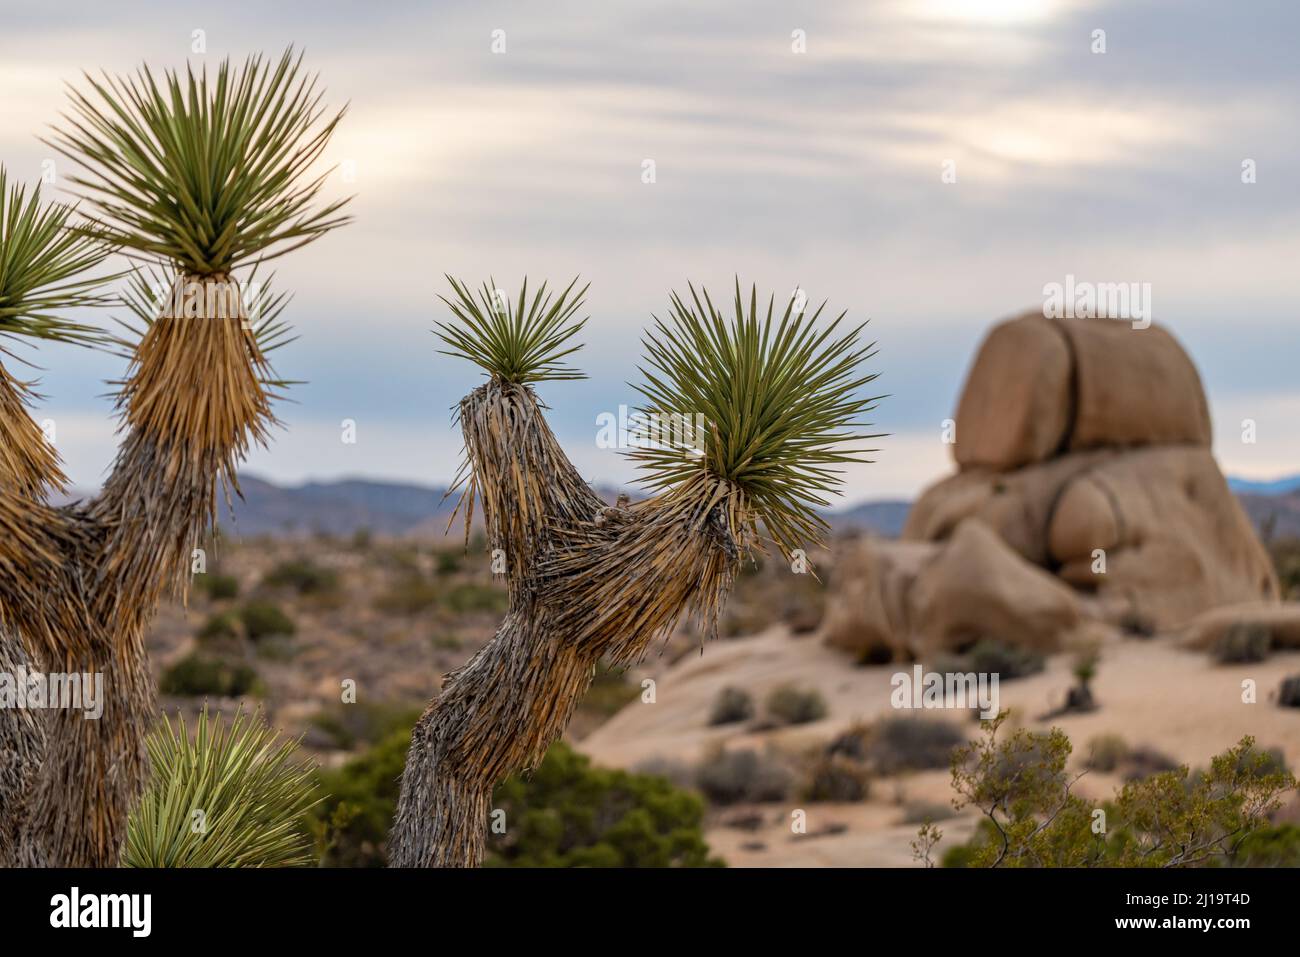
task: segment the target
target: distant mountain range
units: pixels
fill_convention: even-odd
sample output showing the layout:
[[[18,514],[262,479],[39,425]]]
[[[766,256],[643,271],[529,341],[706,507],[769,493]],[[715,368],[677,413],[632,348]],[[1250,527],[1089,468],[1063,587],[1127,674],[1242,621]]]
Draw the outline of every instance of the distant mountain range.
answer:
[[[441,536],[446,530],[460,493],[447,497],[445,488],[358,479],[308,483],[287,488],[247,474],[239,478],[244,499],[235,501],[233,512],[223,506],[219,521],[227,531],[242,537],[261,535],[297,535],[317,533],[345,536],[364,528],[381,535]],[[876,501],[826,513],[827,520],[835,530],[861,529],[892,537],[900,534],[911,503],[904,501]],[[595,490],[606,501],[613,502],[621,490],[601,486]],[[463,515],[458,515],[448,535],[463,536]]]
[[[1300,475],[1293,475],[1270,481],[1258,481],[1229,477],[1228,482],[1230,489],[1235,493],[1241,494],[1268,495],[1284,495],[1300,490]]]
[[[460,493],[447,497],[445,488],[363,479],[349,479],[284,487],[246,473],[240,479],[243,498],[234,500],[233,511],[222,504],[218,521],[227,533],[246,538],[261,535],[298,536],[322,533],[347,537],[365,528],[376,535],[434,537],[444,535]],[[1279,537],[1300,536],[1300,474],[1266,483],[1229,478],[1229,484],[1258,528]],[[867,502],[825,512],[826,519],[836,532],[857,529],[891,537],[900,534],[912,503],[900,499]],[[602,498],[612,503],[619,493],[616,488],[597,488]],[[448,535],[463,536],[463,515],[458,515]],[[60,499],[84,497],[81,492]]]

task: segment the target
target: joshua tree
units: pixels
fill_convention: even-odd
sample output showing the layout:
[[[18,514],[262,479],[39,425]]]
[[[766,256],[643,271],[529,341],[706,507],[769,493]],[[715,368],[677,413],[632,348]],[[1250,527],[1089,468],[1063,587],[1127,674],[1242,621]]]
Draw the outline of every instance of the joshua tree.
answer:
[[[25,407],[32,394],[30,384],[13,377],[0,361],[0,672],[10,675],[35,665],[19,634],[25,633],[47,644],[57,639],[57,629],[80,612],[65,599],[43,592],[38,582],[59,571],[54,564],[50,529],[34,520],[48,492],[66,485],[55,452]],[[100,340],[94,329],[62,318],[71,308],[105,304],[100,288],[114,277],[84,278],[107,257],[107,251],[92,240],[71,234],[66,228],[74,210],[63,204],[42,205],[39,193],[8,182],[6,171],[0,166],[0,336],[11,342],[21,338],[90,344]],[[28,796],[40,764],[45,733],[36,713],[18,707],[0,709],[0,866],[14,865]],[[0,356],[19,358],[0,340]]]
[[[635,661],[685,613],[696,613],[708,634],[715,632],[717,614],[742,559],[767,536],[787,558],[817,541],[826,529],[815,509],[841,481],[837,464],[857,460],[844,443],[869,437],[852,432],[856,418],[874,402],[855,395],[873,376],[860,374],[861,363],[873,353],[858,340],[862,326],[836,336],[842,316],[822,329],[793,302],[777,315],[772,300],[760,311],[755,290],[745,305],[737,282],[733,318],[726,320],[705,293],[673,298],[671,315],[646,336],[645,413],[705,418],[704,442],[662,441],[633,451],[656,495],[638,503],[606,507],[568,460],[545,422],[535,383],[580,376],[558,360],[573,352],[583,291],[528,297],[526,282],[514,304],[486,285],[477,299],[466,286],[453,280],[452,321],[438,328],[451,353],[478,363],[489,379],[461,401],[458,412],[466,446],[465,491],[467,535],[476,499],[481,500],[490,548],[506,561],[510,607],[494,639],[447,680],[414,729],[389,854],[396,866],[476,866],[482,859],[492,786],[513,770],[534,766],[566,726],[602,657],[618,664]]]
[[[223,61],[215,76],[167,73],[160,82],[146,67],[127,78],[87,79],[89,91],[71,93],[71,110],[48,144],[81,165],[72,179],[95,216],[71,234],[157,266],[172,285],[129,345],[130,367],[117,399],[125,436],[102,494],[88,504],[51,510],[33,496],[6,498],[0,508],[0,614],[22,635],[35,658],[53,670],[102,673],[103,718],[94,722],[66,709],[50,711],[44,726],[43,754],[29,792],[17,857],[24,863],[98,867],[118,864],[130,809],[146,780],[145,734],[154,717],[153,689],[145,654],[143,633],[165,591],[185,594],[193,553],[215,517],[218,483],[238,493],[235,469],[252,442],[266,441],[275,381],[265,355],[269,328],[251,323],[243,286],[257,265],[314,240],[347,221],[338,202],[316,204],[325,174],[310,174],[343,113],[326,116],[314,76],[302,74],[300,58],[287,51],[276,63],[252,57],[238,69]]]

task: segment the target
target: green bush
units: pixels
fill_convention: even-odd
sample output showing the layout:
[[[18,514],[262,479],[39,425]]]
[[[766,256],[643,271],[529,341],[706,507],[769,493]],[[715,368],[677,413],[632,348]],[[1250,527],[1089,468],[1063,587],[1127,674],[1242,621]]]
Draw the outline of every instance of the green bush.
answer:
[[[787,685],[774,689],[768,696],[765,703],[767,713],[773,718],[786,724],[795,725],[813,722],[824,718],[828,712],[825,700],[815,688],[806,690]]]
[[[380,611],[391,614],[413,615],[423,611],[437,603],[440,591],[439,587],[416,575],[409,575],[376,597],[375,606]]]
[[[445,605],[452,611],[459,614],[478,612],[498,614],[504,612],[508,605],[508,597],[504,589],[499,587],[465,583],[456,586],[449,590],[445,597]]]
[[[436,563],[435,570],[438,575],[450,575],[459,572],[462,566],[462,557],[458,552],[449,550],[436,552]]]
[[[720,690],[713,703],[709,718],[709,725],[715,726],[746,721],[754,716],[754,706],[752,698],[745,690],[733,687],[727,687]]]
[[[722,862],[710,856],[702,831],[704,804],[697,796],[677,789],[664,778],[590,766],[590,760],[560,741],[551,747],[540,767],[528,777],[512,776],[497,787],[493,801],[493,811],[504,811],[505,833],[491,836],[485,866],[564,867],[687,867],[720,866]]]
[[[296,559],[279,563],[264,579],[264,584],[273,587],[289,587],[304,595],[318,595],[334,591],[338,585],[338,575],[332,570],[321,568],[309,559]]]
[[[229,612],[220,612],[212,615],[207,619],[197,632],[197,637],[202,640],[207,640],[225,638],[237,638],[240,633],[240,620],[238,616]]]
[[[239,582],[234,576],[213,572],[201,575],[195,577],[196,586],[206,594],[208,598],[214,601],[228,600],[237,597],[239,593]]]
[[[189,696],[212,695],[222,697],[235,697],[250,694],[257,690],[258,678],[256,670],[245,663],[231,663],[195,652],[186,656],[164,671],[159,682],[159,691],[166,695]]]
[[[512,776],[497,787],[491,808],[504,811],[505,833],[490,835],[484,866],[606,866],[629,867],[708,866],[721,863],[709,857],[702,830],[704,806],[698,797],[674,787],[664,778],[590,766],[588,758],[557,742],[528,777]],[[399,729],[338,769],[321,771],[317,779],[325,798],[312,816],[325,866],[383,866],[386,862],[386,842],[395,811],[410,734]]]
[[[387,865],[386,842],[395,815],[400,789],[400,781],[410,740],[410,729],[406,728],[395,731],[337,769],[321,769],[317,776],[318,790],[324,797],[310,815],[311,828],[315,834],[322,867],[382,867]]]
[[[972,839],[944,854],[944,866],[999,867],[1191,867],[1293,861],[1298,844],[1294,832],[1270,826],[1269,819],[1296,788],[1296,779],[1280,765],[1277,755],[1258,750],[1250,736],[1212,759],[1209,768],[1191,776],[1186,765],[1126,783],[1109,802],[1094,803],[1072,792],[1073,775],[1065,770],[1072,749],[1068,737],[1056,727],[1045,733],[1018,729],[1002,739],[998,737],[1006,713],[983,724],[984,736],[954,753],[951,768],[957,808],[972,807],[983,816]],[[943,833],[926,824],[912,845],[916,856],[929,865],[929,854]],[[1098,810],[1104,811],[1105,830],[1094,829]]]
[[[295,623],[277,606],[267,601],[252,601],[244,605],[239,612],[247,636],[254,641],[272,635],[293,635],[296,631]]]
[[[639,696],[640,687],[628,682],[624,667],[613,667],[602,661],[597,668],[591,685],[577,707],[585,713],[602,718],[611,717]]]

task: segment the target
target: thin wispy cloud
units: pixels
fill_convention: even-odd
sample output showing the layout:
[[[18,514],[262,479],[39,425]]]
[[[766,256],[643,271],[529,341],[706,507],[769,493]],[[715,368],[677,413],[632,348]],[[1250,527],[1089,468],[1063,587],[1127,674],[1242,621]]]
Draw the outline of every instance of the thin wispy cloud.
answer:
[[[1300,467],[1300,436],[1285,428],[1263,429],[1254,448],[1232,441],[1242,417],[1281,421],[1295,401],[1292,265],[1300,253],[1300,190],[1289,173],[1300,161],[1300,70],[1288,45],[1300,21],[1291,3],[1259,3],[1246,18],[1224,4],[934,0],[864,4],[693,3],[417,4],[317,4],[309,20],[264,4],[93,4],[79,0],[52,10],[29,6],[8,15],[0,43],[0,157],[15,175],[35,180],[50,152],[37,138],[64,107],[63,85],[86,71],[197,65],[298,43],[334,102],[351,106],[326,159],[347,167],[328,184],[332,195],[355,193],[355,224],[285,262],[278,281],[296,293],[290,314],[303,337],[276,359],[286,376],[311,380],[281,413],[293,431],[249,465],[282,480],[356,473],[433,482],[450,478],[455,454],[410,457],[396,441],[346,447],[332,438],[348,416],[377,435],[454,435],[446,411],[475,380],[472,368],[437,353],[431,331],[444,272],[512,287],[523,277],[592,281],[583,363],[592,380],[548,389],[559,430],[593,481],[627,481],[628,464],[594,445],[596,415],[633,399],[639,332],[687,280],[728,287],[735,276],[782,296],[798,285],[870,325],[886,400],[875,417],[882,439],[878,465],[854,472],[850,498],[912,494],[944,466],[939,423],[952,412],[967,362],[990,322],[1039,303],[1043,284],[1074,276],[1152,283],[1155,314],[1188,346],[1209,388],[1224,468],[1252,475]],[[117,360],[42,349],[44,416],[110,422],[102,381],[121,373]],[[95,485],[111,457],[111,443],[59,442],[74,481]],[[207,55],[190,56],[192,31],[205,30]],[[1244,159],[1258,163],[1258,183],[1240,183]],[[1095,29],[1106,30],[1106,54],[1090,51]],[[644,161],[654,160],[655,183],[642,182]],[[955,163],[956,183],[941,181],[945,162]],[[505,53],[493,53],[495,30],[504,31]]]

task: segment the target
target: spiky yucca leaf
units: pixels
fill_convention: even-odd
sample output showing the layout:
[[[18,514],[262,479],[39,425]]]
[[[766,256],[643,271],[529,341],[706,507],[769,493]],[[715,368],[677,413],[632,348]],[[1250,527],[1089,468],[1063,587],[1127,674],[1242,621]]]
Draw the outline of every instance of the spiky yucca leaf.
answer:
[[[643,339],[649,365],[640,369],[647,383],[636,387],[648,402],[640,412],[662,416],[702,416],[705,434],[702,445],[660,435],[658,443],[629,452],[645,471],[645,481],[653,488],[674,487],[709,475],[739,492],[754,526],[762,525],[784,554],[819,541],[828,528],[816,508],[830,504],[825,496],[843,484],[840,464],[858,461],[867,449],[845,449],[845,443],[880,437],[860,432],[859,416],[873,408],[878,397],[860,398],[857,391],[876,377],[861,371],[862,362],[874,355],[874,344],[861,344],[862,325],[837,335],[844,313],[817,330],[824,303],[810,316],[790,302],[777,320],[772,296],[763,312],[753,286],[747,309],[737,279],[733,315],[726,319],[705,291],[690,287],[690,303],[673,293],[669,322],[655,318],[655,329]]]
[[[310,768],[298,762],[296,742],[276,742],[276,731],[240,711],[228,725],[218,715],[210,722],[206,706],[199,716],[193,742],[180,715],[175,725],[168,719],[147,739],[153,778],[130,818],[123,864],[134,867],[269,867],[306,866],[312,862],[311,844],[303,826],[303,814],[317,803]]]
[[[183,272],[201,276],[226,274],[248,261],[265,261],[310,242],[350,219],[338,214],[348,199],[315,206],[326,173],[305,180],[307,171],[321,155],[344,111],[327,117],[315,76],[301,74],[302,56],[286,50],[276,65],[252,55],[237,69],[224,59],[210,84],[206,68],[197,76],[188,65],[184,77],[169,69],[160,82],[145,65],[130,77],[85,77],[91,91],[69,90],[72,110],[47,143],[80,164],[85,172],[69,178],[81,188],[99,216],[81,231],[147,258],[168,260]]]
[[[62,203],[41,204],[39,186],[28,192],[22,184],[9,182],[5,169],[0,165],[0,334],[85,343],[99,342],[100,334],[95,328],[67,320],[58,313],[75,307],[104,305],[111,300],[97,290],[115,276],[110,275],[88,278],[81,275],[103,263],[110,250],[89,238],[71,233],[67,228],[74,209]]]
[[[455,295],[455,301],[440,297],[452,311],[456,321],[435,323],[435,332],[450,348],[442,353],[468,359],[494,377],[514,384],[527,384],[545,380],[585,379],[585,374],[561,364],[560,360],[581,348],[581,344],[569,345],[570,340],[585,326],[586,318],[573,322],[573,315],[582,307],[588,286],[573,294],[577,277],[557,296],[547,293],[544,281],[530,301],[526,277],[515,302],[498,292],[493,279],[483,285],[477,299],[466,284],[447,275]]]

